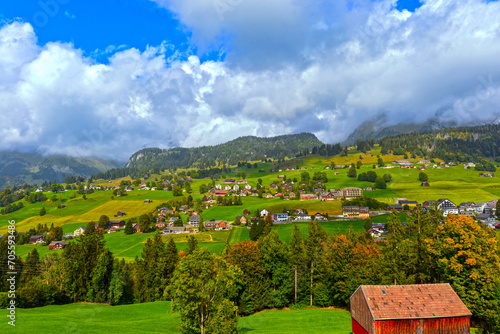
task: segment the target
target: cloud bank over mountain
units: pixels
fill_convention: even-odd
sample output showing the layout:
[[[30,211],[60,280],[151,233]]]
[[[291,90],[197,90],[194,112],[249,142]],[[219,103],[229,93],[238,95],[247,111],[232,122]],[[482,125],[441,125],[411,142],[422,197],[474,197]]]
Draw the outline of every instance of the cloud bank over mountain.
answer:
[[[125,159],[133,152],[144,147],[196,146],[220,143],[242,135],[269,136],[306,131],[315,133],[324,142],[341,142],[362,122],[384,114],[391,124],[402,122],[422,122],[431,118],[460,123],[487,122],[497,119],[500,106],[500,2],[429,0],[412,13],[395,9],[396,1],[335,1],[255,0],[156,0],[159,6],[174,13],[198,54],[179,54],[171,44],[150,46],[143,52],[133,48],[124,48],[113,54],[104,65],[72,45],[55,41],[41,46],[30,23],[16,21],[4,24],[0,29],[0,150],[36,150],[40,152]],[[220,52],[220,60],[199,61],[208,52]]]

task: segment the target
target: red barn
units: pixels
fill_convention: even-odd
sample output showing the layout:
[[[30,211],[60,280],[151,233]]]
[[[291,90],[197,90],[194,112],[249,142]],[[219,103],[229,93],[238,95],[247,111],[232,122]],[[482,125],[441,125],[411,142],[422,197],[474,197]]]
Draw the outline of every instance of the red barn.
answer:
[[[350,298],[352,322],[352,329],[354,334],[391,334],[408,333],[431,334],[470,334],[470,319],[471,313],[449,284],[424,284],[422,285],[369,286],[363,285],[358,288]]]

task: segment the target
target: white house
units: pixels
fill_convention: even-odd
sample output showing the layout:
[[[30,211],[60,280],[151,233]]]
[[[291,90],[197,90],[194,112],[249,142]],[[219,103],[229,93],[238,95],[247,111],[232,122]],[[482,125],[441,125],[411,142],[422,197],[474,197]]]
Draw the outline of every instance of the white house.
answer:
[[[266,217],[270,212],[268,210],[264,209],[260,211],[260,216],[262,217]]]

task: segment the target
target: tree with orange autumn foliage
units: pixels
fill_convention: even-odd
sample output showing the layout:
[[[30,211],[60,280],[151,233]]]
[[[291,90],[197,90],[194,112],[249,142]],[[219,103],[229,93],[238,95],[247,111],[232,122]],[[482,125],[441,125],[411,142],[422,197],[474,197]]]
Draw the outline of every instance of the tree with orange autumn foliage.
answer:
[[[495,231],[487,228],[470,217],[449,215],[443,224],[438,226],[434,237],[426,240],[429,253],[433,256],[437,264],[439,278],[441,282],[449,282],[473,314],[473,319],[478,323],[485,333],[500,333],[500,260],[499,245]]]
[[[239,296],[237,301],[240,314],[249,314],[264,309],[270,304],[271,300],[270,291],[271,283],[266,275],[266,270],[263,265],[261,253],[255,241],[247,240],[235,244],[231,247],[226,257],[229,264],[237,266],[243,273],[244,286],[242,292]]]
[[[331,297],[330,305],[345,306],[349,305],[349,298],[361,284],[377,284],[377,263],[379,255],[379,251],[371,238],[367,238],[361,234],[348,232],[347,235],[333,234],[329,237],[325,251],[324,261],[325,261],[326,274],[323,280],[327,285],[329,294]]]

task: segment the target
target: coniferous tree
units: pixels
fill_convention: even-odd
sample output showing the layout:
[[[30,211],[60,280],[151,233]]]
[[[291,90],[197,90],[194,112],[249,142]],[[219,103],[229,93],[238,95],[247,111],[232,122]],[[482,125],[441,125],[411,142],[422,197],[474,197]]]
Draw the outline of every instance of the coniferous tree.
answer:
[[[314,288],[314,269],[318,264],[323,248],[323,244],[327,237],[327,234],[317,221],[312,220],[309,224],[308,231],[308,235],[305,242],[306,256],[309,263],[310,273],[310,305],[313,306]]]
[[[98,226],[103,229],[107,228],[108,224],[110,220],[108,216],[104,215],[101,215],[98,222]]]
[[[198,246],[198,242],[196,238],[192,235],[191,235],[187,237],[188,240],[187,245],[188,243],[187,252],[186,254],[189,255],[193,253],[196,250]]]
[[[125,225],[124,232],[124,234],[133,234],[133,230],[132,221],[130,220],[128,220]]]
[[[39,275],[40,271],[40,259],[39,254],[36,248],[33,249],[33,250],[28,253],[26,260],[23,267],[22,279],[24,283],[28,282],[29,281],[35,276]]]
[[[280,308],[286,306],[290,301],[291,294],[292,280],[289,274],[290,270],[289,255],[288,245],[281,240],[277,231],[271,231],[270,233],[262,237],[258,244],[261,254],[263,267],[266,269],[267,276],[272,285],[271,297],[272,301],[271,307],[276,307]]]
[[[294,225],[292,233],[290,240],[290,245],[289,249],[290,253],[290,265],[292,266],[294,275],[294,300],[297,304],[298,282],[299,270],[304,267],[305,256],[305,252],[304,241],[302,237],[299,229],[295,223]]]

